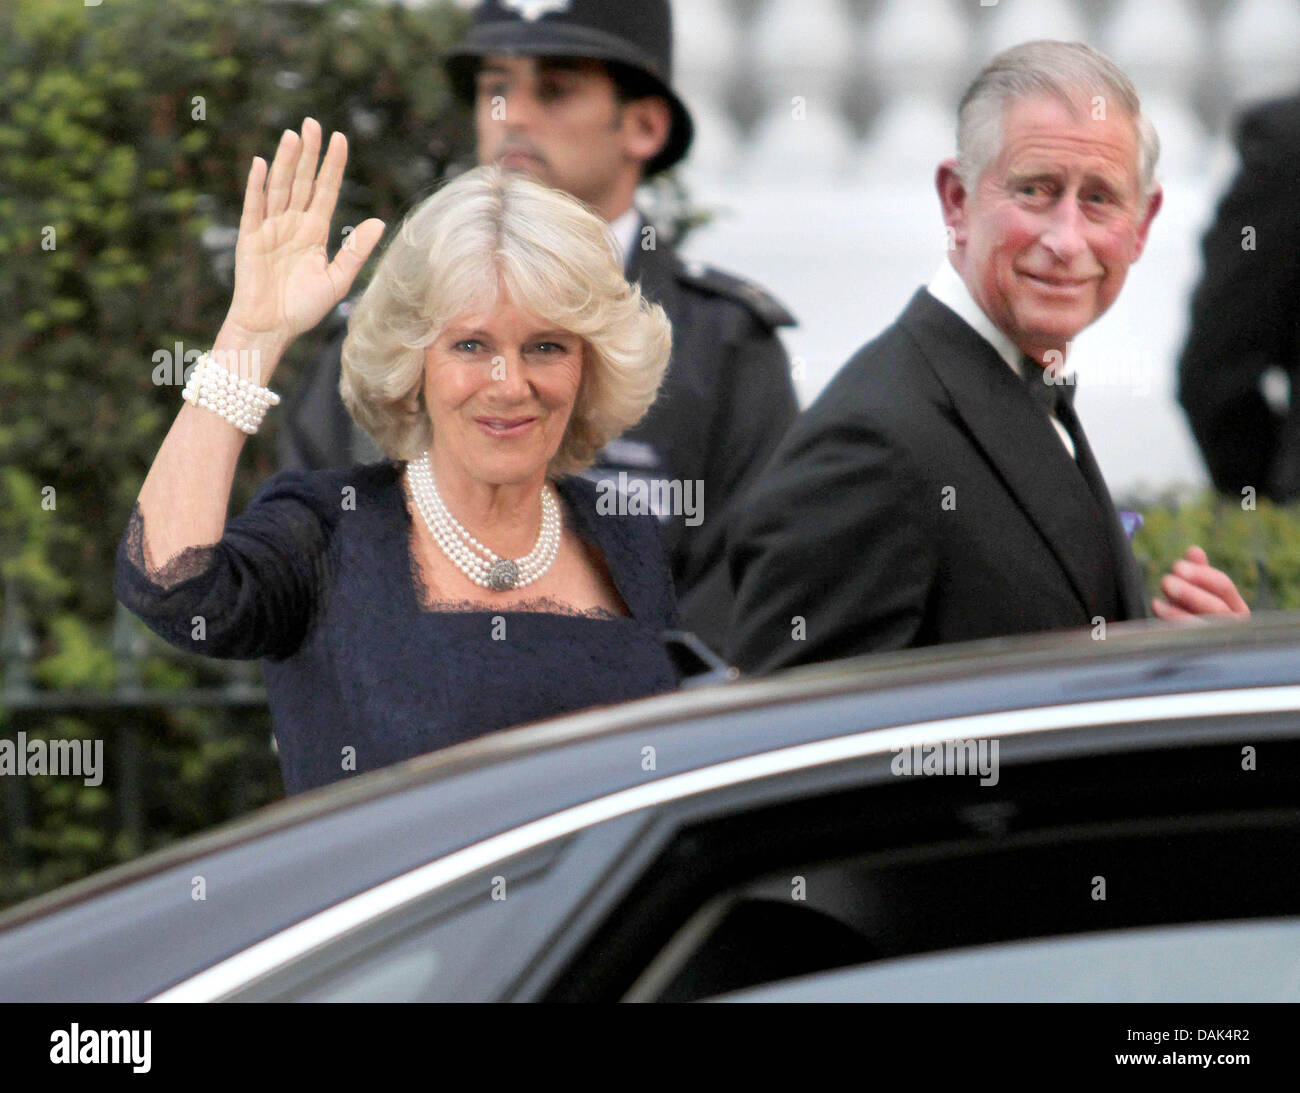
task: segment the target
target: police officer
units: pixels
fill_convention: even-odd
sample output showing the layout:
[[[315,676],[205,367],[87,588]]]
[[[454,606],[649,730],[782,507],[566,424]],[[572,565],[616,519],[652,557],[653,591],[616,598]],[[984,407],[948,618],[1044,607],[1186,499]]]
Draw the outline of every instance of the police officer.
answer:
[[[624,503],[667,502],[671,511],[659,513],[677,587],[682,624],[715,650],[721,650],[733,597],[725,559],[725,535],[736,501],[766,462],[798,411],[787,357],[776,330],[795,321],[782,304],[748,281],[681,258],[635,207],[637,185],[682,160],[694,136],[690,114],[671,86],[672,27],[668,0],[484,0],[475,11],[470,30],[446,60],[455,93],[474,105],[478,160],[524,171],[585,201],[609,222],[623,249],[627,276],[666,311],[674,326],[673,356],[659,397],[642,423],[601,452],[591,476],[624,486]],[[379,460],[381,454],[351,422],[338,396],[342,332],[287,406],[280,435],[280,468],[315,468]]]
[[[1240,501],[1248,488],[1277,503],[1300,501],[1300,200],[1295,183],[1300,176],[1300,93],[1254,105],[1239,121],[1236,136],[1241,166],[1203,239],[1203,275],[1191,302],[1191,327],[1180,359],[1179,398],[1218,490]],[[1266,378],[1273,371],[1282,382],[1275,398],[1270,398]]]

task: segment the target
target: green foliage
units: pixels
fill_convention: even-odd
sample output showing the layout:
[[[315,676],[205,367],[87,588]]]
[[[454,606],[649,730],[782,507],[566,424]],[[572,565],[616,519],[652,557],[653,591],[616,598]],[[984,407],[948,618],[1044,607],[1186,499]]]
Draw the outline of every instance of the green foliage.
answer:
[[[39,662],[34,673],[40,684],[51,689],[72,689],[92,691],[107,691],[112,689],[116,681],[117,671],[111,652],[101,642],[95,628],[84,620],[65,613],[60,613],[52,619],[49,629],[50,642],[53,651]]]
[[[1159,580],[1192,544],[1205,550],[1212,564],[1230,576],[1253,611],[1300,608],[1300,505],[1280,507],[1262,499],[1252,508],[1243,506],[1243,501],[1208,493],[1181,503],[1171,498],[1126,502],[1123,507],[1144,513],[1144,524],[1133,540],[1134,551],[1146,574],[1149,598],[1159,595]]]
[[[271,157],[282,130],[309,116],[348,135],[351,155],[334,223],[336,246],[347,228],[372,215],[393,223],[471,149],[468,118],[452,104],[439,58],[463,30],[465,15],[451,3],[415,8],[381,0],[268,3],[264,0],[109,0],[99,5],[11,0],[0,6],[0,301],[0,576],[18,585],[39,646],[33,681],[43,687],[101,692],[116,683],[111,644],[113,558],[143,478],[181,403],[179,385],[154,384],[155,353],[208,349],[230,301],[233,242],[251,157]],[[24,779],[27,826],[0,862],[0,901],[13,900],[228,818],[282,793],[266,712],[111,710],[68,717],[0,710],[0,730],[107,737],[106,756],[137,740],[140,801],[123,801],[118,767],[97,790],[70,779]],[[231,511],[240,511],[274,466],[276,420],[249,443],[235,485]],[[214,673],[193,660],[154,656],[141,667],[142,684],[173,689],[195,685]],[[328,334],[302,339],[278,374],[286,391]]]
[[[244,714],[234,726],[232,717],[215,718],[211,713],[182,710],[169,715],[149,710],[128,721],[119,713],[107,724],[99,718],[64,716],[43,718],[44,725],[21,724],[25,738],[102,740],[102,784],[90,787],[77,777],[38,775],[3,779],[6,814],[24,820],[0,845],[0,906],[21,900],[129,859],[275,800],[282,793],[276,759],[267,746],[271,726],[265,710]]]

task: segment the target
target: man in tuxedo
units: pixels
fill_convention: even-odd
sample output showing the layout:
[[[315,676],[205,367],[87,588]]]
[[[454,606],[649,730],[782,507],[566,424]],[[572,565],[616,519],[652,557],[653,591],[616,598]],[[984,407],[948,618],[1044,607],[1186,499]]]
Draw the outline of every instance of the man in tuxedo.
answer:
[[[1300,501],[1300,198],[1295,185],[1300,176],[1300,98],[1299,94],[1262,103],[1242,116],[1236,137],[1242,165],[1203,240],[1204,273],[1191,302],[1192,323],[1180,363],[1180,399],[1217,489],[1240,500],[1248,488],[1276,502]],[[1265,377],[1272,370],[1281,381],[1277,398],[1269,398]]]
[[[1128,78],[1099,53],[1079,44],[1039,42],[1016,47],[994,58],[965,94],[959,110],[958,156],[939,165],[936,180],[949,240],[949,256],[892,325],[852,357],[793,428],[745,504],[733,532],[730,559],[737,593],[728,653],[733,662],[752,672],[876,651],[1090,625],[1144,616],[1141,579],[1115,509],[1072,405],[1073,384],[1062,370],[1070,341],[1111,306],[1162,202],[1153,174],[1159,145]],[[1164,579],[1154,612],[1169,620],[1204,613],[1249,613],[1230,581],[1194,546]]]
[[[799,412],[788,360],[777,331],[795,320],[779,302],[754,284],[702,264],[684,261],[635,207],[637,185],[678,163],[688,150],[694,133],[689,112],[671,86],[672,24],[669,0],[485,0],[475,11],[470,29],[446,60],[455,93],[474,106],[478,161],[516,169],[580,198],[609,222],[624,255],[626,272],[648,299],[663,306],[673,325],[674,350],[660,395],[642,423],[603,450],[589,476],[627,487],[629,510],[648,499],[690,500],[690,510],[658,511],[677,589],[682,625],[720,653],[731,610],[732,591],[726,565],[725,532],[737,495],[750,484]],[[378,460],[381,455],[349,419],[338,394],[343,331],[336,340],[287,405],[280,437],[280,468],[317,468]],[[676,490],[647,488],[658,482],[677,485]]]

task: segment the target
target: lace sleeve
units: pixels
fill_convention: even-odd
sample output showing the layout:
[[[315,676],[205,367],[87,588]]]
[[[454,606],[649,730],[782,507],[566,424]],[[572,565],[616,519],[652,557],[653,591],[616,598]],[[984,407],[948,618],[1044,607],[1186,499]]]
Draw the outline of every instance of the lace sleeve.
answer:
[[[126,534],[124,547],[126,561],[160,591],[169,591],[179,584],[199,576],[208,571],[214,563],[217,543],[186,548],[159,567],[146,557],[143,515],[137,500],[133,505]]]
[[[161,562],[145,555],[145,519],[136,501],[119,547],[114,580],[115,596],[165,640],[183,650],[224,659],[284,658],[297,650],[318,615],[330,583],[333,522],[338,506],[310,471],[278,473],[262,485],[245,512],[227,522],[220,542],[190,547]]]

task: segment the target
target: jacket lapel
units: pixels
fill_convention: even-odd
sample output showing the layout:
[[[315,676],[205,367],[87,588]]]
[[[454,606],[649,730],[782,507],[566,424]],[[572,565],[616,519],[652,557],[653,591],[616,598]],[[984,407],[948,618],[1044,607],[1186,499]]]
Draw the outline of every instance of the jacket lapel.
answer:
[[[900,322],[915,339],[961,419],[991,465],[1050,548],[1090,617],[1109,614],[1104,605],[1114,602],[1114,567],[1110,564],[1111,550],[1103,515],[1081,469],[1069,455],[1047,416],[1037,407],[1021,381],[989,343],[953,312],[920,288],[900,318]]]

